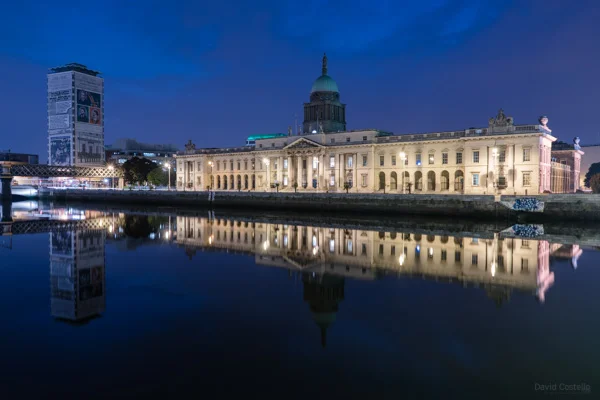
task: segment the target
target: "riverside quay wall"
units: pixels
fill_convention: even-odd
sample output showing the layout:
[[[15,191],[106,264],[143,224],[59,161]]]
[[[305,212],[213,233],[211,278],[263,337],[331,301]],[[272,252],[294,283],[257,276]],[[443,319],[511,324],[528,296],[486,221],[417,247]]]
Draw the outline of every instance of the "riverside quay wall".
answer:
[[[49,200],[100,203],[115,203],[166,206],[190,206],[215,209],[270,210],[313,212],[325,213],[330,212],[357,213],[386,215],[399,214],[496,219],[501,218],[525,218],[532,221],[574,220],[587,221],[600,221],[600,195],[586,194],[574,194],[527,196],[544,202],[545,207],[542,213],[519,213],[505,207],[499,201],[510,202],[523,196],[463,195],[420,195],[321,193],[231,192],[205,192],[127,191],[97,190],[56,190],[39,192],[40,198]]]

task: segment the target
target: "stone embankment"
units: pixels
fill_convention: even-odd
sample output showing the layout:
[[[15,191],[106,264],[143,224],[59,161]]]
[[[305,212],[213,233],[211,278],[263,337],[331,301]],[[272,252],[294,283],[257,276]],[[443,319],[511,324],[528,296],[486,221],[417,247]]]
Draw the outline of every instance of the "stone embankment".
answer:
[[[500,198],[490,195],[473,196],[467,195],[413,195],[333,193],[286,193],[264,192],[191,192],[87,190],[56,190],[40,192],[41,198],[53,201],[72,201],[98,203],[131,204],[138,204],[146,206],[188,206],[216,209],[271,210],[328,213],[334,212],[389,215],[416,215],[495,219],[515,219],[523,217],[530,221],[550,221],[565,220],[600,221],[600,195],[584,194],[527,196],[536,198],[545,202],[544,213],[517,213],[501,205],[499,201],[513,201],[518,197],[505,195]]]

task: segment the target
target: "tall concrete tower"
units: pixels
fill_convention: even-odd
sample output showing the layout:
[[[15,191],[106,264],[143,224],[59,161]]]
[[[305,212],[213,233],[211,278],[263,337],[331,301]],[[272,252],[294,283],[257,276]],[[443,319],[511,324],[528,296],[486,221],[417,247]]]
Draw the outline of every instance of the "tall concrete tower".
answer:
[[[104,139],[104,81],[99,72],[91,70],[80,64],[71,63],[66,65],[50,69],[47,77],[48,109],[48,159],[50,165],[67,166],[102,166],[105,162]]]

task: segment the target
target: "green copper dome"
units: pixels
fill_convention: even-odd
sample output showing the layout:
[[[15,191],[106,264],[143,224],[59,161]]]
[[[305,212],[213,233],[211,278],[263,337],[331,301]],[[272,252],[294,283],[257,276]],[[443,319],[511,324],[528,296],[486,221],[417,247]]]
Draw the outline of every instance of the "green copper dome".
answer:
[[[337,84],[329,75],[323,75],[316,79],[312,86],[311,93],[318,92],[339,92]]]

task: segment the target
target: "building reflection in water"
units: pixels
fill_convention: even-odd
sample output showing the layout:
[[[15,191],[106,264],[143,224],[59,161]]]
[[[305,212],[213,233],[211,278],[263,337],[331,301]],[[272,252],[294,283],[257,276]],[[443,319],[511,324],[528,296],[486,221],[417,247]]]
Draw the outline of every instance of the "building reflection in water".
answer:
[[[69,229],[50,232],[50,271],[51,293],[51,314],[58,319],[75,323],[85,323],[104,312],[105,308],[105,244],[106,228],[99,228],[95,229]]]
[[[284,268],[315,274],[323,279],[328,275],[346,278],[373,279],[382,274],[396,274],[400,276],[417,276],[443,282],[453,282],[483,288],[496,303],[500,304],[508,300],[513,290],[525,291],[534,294],[542,303],[554,282],[554,274],[550,269],[550,256],[559,249],[567,253],[566,247],[580,251],[577,246],[551,246],[547,241],[528,239],[502,238],[498,233],[490,233],[481,238],[401,232],[384,232],[328,227],[302,226],[192,217],[177,217],[177,242],[190,254],[197,250],[219,250],[241,252],[254,255],[257,264]]]

